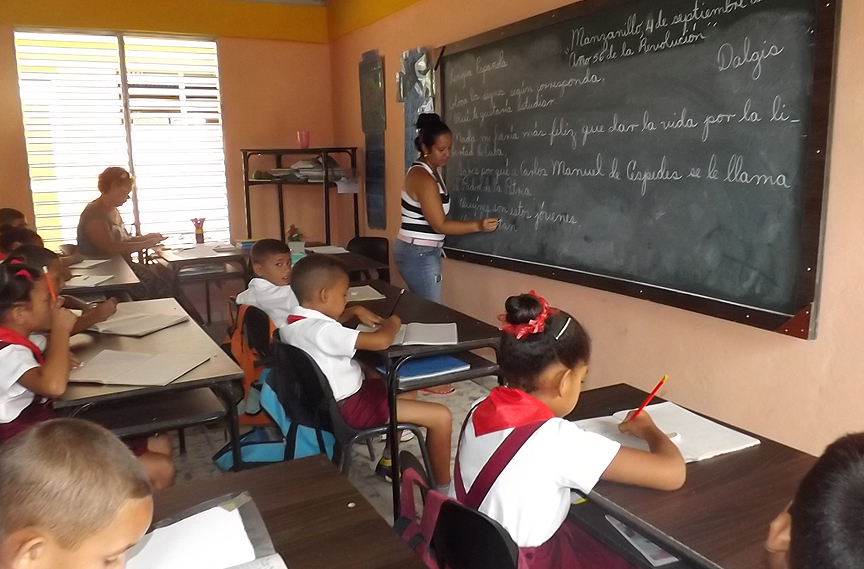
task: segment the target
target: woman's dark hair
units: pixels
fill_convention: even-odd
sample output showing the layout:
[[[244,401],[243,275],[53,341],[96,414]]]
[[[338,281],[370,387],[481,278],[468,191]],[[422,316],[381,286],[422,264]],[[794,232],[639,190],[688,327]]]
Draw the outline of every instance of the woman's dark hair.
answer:
[[[0,322],[4,318],[9,310],[15,305],[29,301],[34,284],[42,275],[41,271],[27,265],[17,263],[3,262],[0,266]]]
[[[789,564],[792,569],[859,569],[864,567],[864,520],[861,513],[864,508],[864,433],[846,435],[830,445],[801,482],[790,508],[791,524]]]
[[[451,133],[450,128],[443,122],[438,114],[432,113],[424,113],[419,115],[416,124],[418,130],[418,134],[414,141],[415,146],[418,152],[423,153],[423,146],[430,149],[441,135]]]
[[[508,333],[503,333],[499,356],[500,372],[505,384],[529,393],[537,389],[536,381],[541,373],[549,366],[557,362],[571,369],[581,363],[587,364],[590,357],[590,339],[587,333],[577,320],[565,312],[557,311],[546,319],[544,331],[518,339]],[[543,306],[536,296],[528,294],[509,297],[505,304],[506,312],[505,319],[507,323],[515,325],[527,324],[538,317],[543,311]]]
[[[111,189],[116,182],[133,179],[131,175],[125,168],[113,166],[107,168],[99,175],[97,185],[100,192],[104,194],[111,190]]]

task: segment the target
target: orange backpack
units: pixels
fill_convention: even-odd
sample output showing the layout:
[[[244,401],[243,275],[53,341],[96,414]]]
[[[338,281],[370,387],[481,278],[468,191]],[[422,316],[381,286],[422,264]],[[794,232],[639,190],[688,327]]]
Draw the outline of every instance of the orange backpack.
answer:
[[[258,381],[266,366],[266,361],[270,352],[270,340],[276,328],[265,312],[251,305],[240,305],[235,321],[230,324],[226,341],[226,347],[232,357],[244,372],[243,385],[243,400],[238,404],[239,421],[240,425],[260,426],[272,424],[270,418],[262,411],[259,403],[260,387]]]

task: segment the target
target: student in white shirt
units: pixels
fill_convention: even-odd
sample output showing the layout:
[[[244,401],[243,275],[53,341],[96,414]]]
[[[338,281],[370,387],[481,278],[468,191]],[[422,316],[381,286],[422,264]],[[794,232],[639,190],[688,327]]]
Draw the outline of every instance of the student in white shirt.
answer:
[[[631,566],[624,560],[595,541],[568,520],[571,487],[588,494],[600,478],[660,489],[675,490],[683,484],[686,473],[684,462],[676,446],[655,425],[646,412],[618,427],[647,441],[650,453],[624,447],[599,435],[583,431],[563,418],[575,408],[588,366],[591,341],[582,326],[569,315],[553,308],[533,293],[507,299],[499,361],[506,387],[496,387],[466,418],[457,453],[452,494],[462,503],[477,509],[501,523],[521,549],[530,569],[602,567],[608,569]]]
[[[250,261],[256,278],[250,280],[247,290],[237,296],[237,304],[254,306],[265,312],[277,329],[285,325],[291,310],[300,305],[291,286],[291,255],[289,247],[283,242],[275,239],[261,239],[254,244],[250,252]],[[378,326],[381,322],[381,318],[362,306],[354,306],[344,311],[338,319],[342,322],[355,317],[368,326]]]
[[[289,316],[287,325],[279,330],[283,341],[305,351],[317,364],[327,378],[341,412],[347,423],[358,430],[384,424],[390,420],[386,386],[382,377],[373,370],[364,371],[353,357],[357,349],[374,351],[385,349],[391,345],[401,325],[400,318],[393,316],[382,321],[379,329],[373,332],[362,332],[344,327],[336,320],[344,313],[349,279],[341,262],[335,257],[315,254],[305,257],[297,263],[292,276],[292,285],[300,304]],[[414,394],[406,394],[397,401],[398,420],[418,424],[427,428],[427,441],[431,464],[437,484],[446,488],[450,481],[450,469],[452,416],[448,408],[440,404],[417,401]],[[386,469],[390,459],[386,449],[378,470]]]

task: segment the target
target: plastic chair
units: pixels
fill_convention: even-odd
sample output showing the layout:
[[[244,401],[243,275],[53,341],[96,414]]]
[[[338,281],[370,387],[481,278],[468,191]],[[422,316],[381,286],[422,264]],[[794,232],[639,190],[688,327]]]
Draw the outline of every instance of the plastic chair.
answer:
[[[388,266],[390,261],[389,254],[389,239],[382,237],[355,237],[348,242],[346,249],[351,252],[364,256]],[[380,279],[386,282],[390,282],[390,276],[389,269],[382,269],[378,271]],[[372,279],[371,271],[358,271],[357,274],[365,275],[367,279]],[[352,277],[352,281],[358,276],[354,273]]]
[[[387,433],[389,429],[388,424],[362,430],[356,429],[347,424],[342,416],[327,379],[314,360],[302,350],[282,342],[277,331],[273,335],[273,360],[274,364],[269,381],[293,422],[313,428],[319,433],[319,445],[323,448],[320,431],[332,432],[337,442],[333,455],[333,462],[339,466],[341,459],[341,472],[346,475],[351,467],[353,446],[359,442],[368,441],[372,438]],[[419,426],[412,423],[398,423],[397,429],[412,431],[416,436],[427,472],[432,472],[425,440]]]
[[[478,511],[469,508],[455,501],[448,501],[442,504],[433,533],[431,546],[440,567],[448,567],[452,569],[518,569],[519,557],[519,549],[509,534],[498,522]]]

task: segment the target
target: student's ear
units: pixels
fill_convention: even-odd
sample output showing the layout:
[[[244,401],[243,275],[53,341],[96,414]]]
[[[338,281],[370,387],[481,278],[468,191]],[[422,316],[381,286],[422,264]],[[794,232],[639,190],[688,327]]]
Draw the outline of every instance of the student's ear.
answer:
[[[570,388],[570,385],[573,380],[574,375],[572,370],[568,368],[565,368],[564,372],[558,376],[557,393],[559,397],[565,397],[568,392]]]
[[[328,288],[323,288],[319,290],[319,300],[320,300],[322,304],[327,304],[329,300],[330,296],[330,289]]]
[[[253,272],[256,277],[261,277],[261,265],[256,263],[252,263]]]
[[[28,528],[14,533],[6,539],[0,548],[0,565],[13,569],[35,569],[47,566],[46,553],[46,547],[47,537],[41,532],[33,528]]]
[[[789,567],[786,560],[789,549],[791,540],[791,516],[787,510],[778,515],[770,524],[768,536],[765,543],[765,547],[769,555],[769,566],[773,569],[780,569]]]

